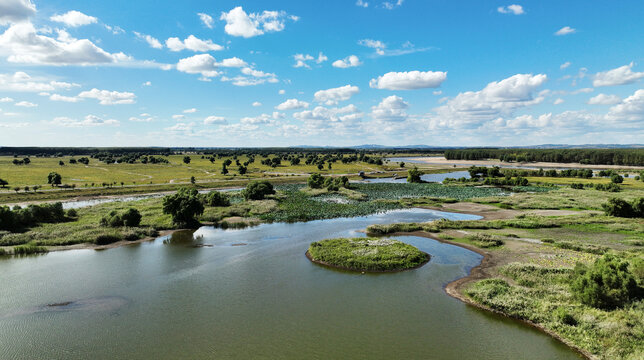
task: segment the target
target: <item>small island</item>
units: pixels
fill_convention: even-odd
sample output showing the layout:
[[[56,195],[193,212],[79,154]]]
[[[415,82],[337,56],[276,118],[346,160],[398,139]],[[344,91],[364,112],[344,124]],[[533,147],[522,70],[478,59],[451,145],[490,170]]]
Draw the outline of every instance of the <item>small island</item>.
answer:
[[[352,271],[363,272],[395,272],[417,268],[423,265],[429,261],[430,255],[421,251],[415,247],[393,239],[385,238],[366,238],[342,238],[330,239],[312,243],[305,255],[313,262],[330,267]]]

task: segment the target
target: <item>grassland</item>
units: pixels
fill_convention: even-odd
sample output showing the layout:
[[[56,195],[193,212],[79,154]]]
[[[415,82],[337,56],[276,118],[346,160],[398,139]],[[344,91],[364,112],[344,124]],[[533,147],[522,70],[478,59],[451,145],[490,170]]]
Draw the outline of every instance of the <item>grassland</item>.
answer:
[[[412,246],[393,239],[363,238],[340,238],[336,239],[330,239],[312,243],[308,250],[307,255],[311,261],[328,266],[352,271],[373,272],[391,272],[416,268],[429,261],[429,255]]]

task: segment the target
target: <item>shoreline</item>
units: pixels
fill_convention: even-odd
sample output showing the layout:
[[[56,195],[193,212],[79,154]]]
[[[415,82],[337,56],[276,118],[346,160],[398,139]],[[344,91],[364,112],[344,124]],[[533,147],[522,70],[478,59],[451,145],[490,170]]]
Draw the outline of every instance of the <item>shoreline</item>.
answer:
[[[517,167],[552,168],[590,169],[610,169],[636,171],[643,170],[644,166],[620,165],[601,165],[591,164],[569,163],[528,162],[520,163],[515,162],[505,163],[495,159],[489,160],[448,160],[443,157],[433,157],[408,157],[409,160],[423,164],[445,166],[460,166],[464,167],[473,166],[492,166]]]
[[[420,264],[413,267],[403,269],[389,270],[374,270],[354,269],[336,265],[322,261],[313,259],[307,249],[305,255],[312,263],[326,267],[334,269],[347,271],[355,273],[363,273],[361,274],[370,273],[376,274],[379,273],[395,273],[400,272],[417,269],[427,264],[431,259],[431,255],[425,252],[420,251],[427,257],[424,261]]]

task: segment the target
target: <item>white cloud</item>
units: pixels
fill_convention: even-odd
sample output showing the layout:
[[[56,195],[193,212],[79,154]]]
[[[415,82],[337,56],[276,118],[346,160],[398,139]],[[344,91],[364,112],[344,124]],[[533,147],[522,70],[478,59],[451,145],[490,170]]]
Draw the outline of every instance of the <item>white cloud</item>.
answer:
[[[210,40],[202,40],[198,38],[191,34],[190,36],[182,41],[179,38],[175,37],[168,38],[166,41],[166,46],[172,51],[176,52],[181,51],[186,49],[192,51],[199,52],[216,51],[223,50],[222,46],[214,43]]]
[[[252,103],[253,108],[254,107],[258,107],[262,106],[262,103],[257,101],[256,101]]]
[[[418,71],[410,71],[408,72],[391,72],[370,81],[370,87],[372,88],[394,90],[407,90],[427,88],[435,88],[439,86],[447,79],[447,72],[438,72],[428,71],[424,72]]]
[[[377,106],[372,107],[371,117],[378,121],[391,122],[398,122],[406,120],[408,116],[405,110],[410,106],[402,98],[394,95],[392,95],[383,99]]]
[[[198,15],[202,23],[207,27],[211,29],[212,29],[214,24],[214,20],[210,15],[203,13],[199,13],[196,15]]]
[[[563,70],[567,68],[571,65],[571,62],[566,62],[560,65],[560,70]]]
[[[331,66],[338,68],[345,68],[356,67],[362,65],[362,64],[359,59],[356,55],[351,55],[341,60],[337,60],[331,64],[333,65]]]
[[[508,14],[520,15],[525,13],[521,5],[512,4],[512,5],[498,7],[497,10],[499,13]]]
[[[80,84],[55,81],[43,78],[34,78],[24,72],[17,72],[13,74],[0,74],[0,90],[23,92],[37,92],[61,90],[68,90],[74,87],[80,86]]]
[[[277,125],[277,120],[283,119],[286,116],[283,114],[278,112],[274,112],[271,114],[262,114],[258,116],[254,117],[245,117],[240,120],[240,123],[246,125],[259,125],[263,124],[272,126]]]
[[[275,107],[276,109],[281,111],[307,108],[309,107],[309,103],[307,102],[301,101],[297,99],[289,99]]]
[[[215,58],[208,54],[199,54],[188,58],[180,59],[176,66],[178,71],[187,73],[192,74],[200,74],[204,77],[208,78],[217,76],[221,74],[221,73],[217,71],[217,64]]]
[[[319,52],[318,57],[316,60],[316,63],[319,64],[328,60],[328,57],[321,52]]]
[[[248,67],[245,67],[240,70],[243,75],[233,77],[223,76],[220,81],[230,82],[236,86],[251,86],[258,85],[266,83],[277,83],[278,81],[277,76],[273,73],[268,73]]]
[[[509,116],[517,109],[540,103],[544,100],[544,96],[533,97],[534,91],[547,81],[547,76],[543,74],[534,75],[530,74],[518,74],[500,81],[489,83],[484,89],[475,92],[471,91],[461,93],[452,99],[448,99],[444,105],[437,107],[435,120],[444,125],[455,128],[469,128],[477,126],[483,122],[492,120],[501,116]]]
[[[597,95],[593,97],[588,100],[587,104],[594,105],[612,105],[620,103],[622,101],[620,97],[615,95],[607,95],[602,93]]]
[[[114,35],[117,35],[125,33],[125,30],[124,30],[118,26],[112,26],[105,24],[103,26]]]
[[[191,109],[187,109],[183,110],[183,113],[196,113],[198,110],[195,108],[189,108]]]
[[[283,95],[287,92],[283,89],[280,89],[278,92],[278,94]]]
[[[172,119],[177,121],[181,121],[185,120],[186,116],[181,114],[174,114],[176,115],[172,115]]]
[[[568,26],[566,26],[560,29],[556,32],[555,33],[556,36],[559,36],[571,34],[576,32],[576,29],[572,28]]]
[[[357,0],[356,2],[356,6],[363,7],[363,8],[367,8],[369,5],[369,3],[365,1],[361,0]]]
[[[163,46],[159,40],[149,35],[143,34],[140,33],[135,31],[134,33],[136,37],[147,42],[150,47],[157,49],[161,49],[164,47]]]
[[[136,94],[129,92],[121,92],[115,91],[101,90],[94,88],[89,91],[84,91],[79,94],[78,97],[83,98],[90,98],[98,100],[101,105],[129,104],[135,104]]]
[[[151,122],[156,118],[147,113],[143,113],[136,117],[131,117],[130,116],[129,121],[136,122]]]
[[[98,19],[96,17],[90,16],[75,10],[71,10],[64,14],[51,16],[50,19],[51,21],[63,23],[68,26],[75,27],[96,23]]]
[[[284,11],[264,11],[261,13],[246,13],[240,5],[227,12],[222,12],[220,20],[224,20],[226,24],[224,29],[227,34],[234,36],[240,36],[246,38],[257,36],[269,32],[277,32],[282,31],[285,27],[285,20],[289,19],[296,22],[299,18],[296,16],[288,16]]]
[[[318,106],[313,109],[292,114],[295,119],[303,122],[306,131],[310,134],[315,134],[323,130],[333,129],[335,135],[344,130],[350,128],[354,128],[359,125],[363,115],[355,105],[350,104],[344,107],[338,108],[327,108],[322,106]]]
[[[0,25],[5,25],[11,23],[15,23],[27,20],[32,16],[36,14],[36,6],[29,0],[2,0],[0,3]]]
[[[310,55],[306,54],[295,54],[293,57],[296,62],[293,66],[293,67],[298,68],[310,68],[310,65],[307,64],[307,60],[308,61],[314,60],[314,57]]]
[[[431,92],[434,94],[432,95],[441,95],[442,93],[442,91],[440,90],[435,91]]]
[[[559,105],[565,102],[562,98],[558,98],[552,103],[555,105]]]
[[[390,1],[392,2],[387,1],[382,3],[382,7],[388,10],[392,10],[402,5],[404,1],[405,0],[397,0],[396,2]]]
[[[13,102],[15,100],[9,97],[2,97],[4,98],[0,98],[0,103],[2,103]]]
[[[335,105],[339,102],[348,100],[355,94],[359,93],[359,87],[350,85],[346,85],[341,87],[322,90],[317,91],[314,95],[315,101],[329,105]]]
[[[247,67],[248,65],[245,61],[239,58],[235,57],[231,58],[229,58],[225,59],[216,65],[223,67]]]
[[[207,125],[220,125],[227,124],[227,122],[225,118],[224,117],[216,116],[209,116],[204,119],[204,124]]]
[[[594,91],[594,89],[592,88],[583,88],[576,90],[570,93],[573,95],[576,95],[582,93],[590,93]]]
[[[28,108],[32,107],[36,107],[38,106],[37,104],[26,101],[21,101],[14,104],[15,106],[24,107],[28,107]]]
[[[640,121],[644,120],[644,89],[639,89],[632,95],[626,98],[620,103],[611,107],[606,117],[608,120],[615,121]]]
[[[192,122],[187,124],[185,123],[178,123],[170,127],[165,128],[166,131],[177,132],[191,132],[196,123]]]
[[[380,55],[384,55],[385,53],[384,49],[386,48],[386,45],[382,42],[378,40],[368,39],[363,39],[358,41],[359,45],[374,49],[375,49],[377,54]]]
[[[152,85],[151,81],[147,81],[141,84],[143,85],[141,86],[148,87]]]
[[[56,117],[49,123],[56,126],[69,127],[91,127],[95,126],[110,125],[117,126],[121,123],[117,120],[111,119],[105,120],[97,116],[93,115],[88,115],[82,120],[78,120],[67,117]]]
[[[65,96],[58,94],[51,94],[49,97],[50,100],[55,101],[65,102],[74,103],[81,101],[82,99],[78,97],[73,97]]]
[[[98,47],[87,39],[76,39],[66,36],[59,36],[58,39],[39,34],[31,23],[25,22],[11,25],[0,37],[0,54],[8,55],[8,62],[48,65],[88,65],[107,64],[121,61],[132,60],[122,53],[111,54]],[[62,30],[59,34],[68,34]]]
[[[634,65],[635,64],[631,62],[629,65],[625,65],[605,72],[600,72],[594,75],[593,80],[593,86],[597,87],[608,86],[612,86],[628,84],[633,83],[642,78],[644,78],[644,72],[634,72],[631,70]]]

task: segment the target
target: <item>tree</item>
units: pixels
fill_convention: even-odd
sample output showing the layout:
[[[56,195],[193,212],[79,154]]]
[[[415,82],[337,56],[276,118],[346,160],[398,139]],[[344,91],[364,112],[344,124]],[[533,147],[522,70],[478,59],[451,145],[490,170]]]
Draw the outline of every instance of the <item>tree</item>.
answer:
[[[246,174],[247,170],[247,167],[243,166],[240,165],[238,169],[240,175],[242,175]]]
[[[6,180],[2,179],[0,179],[0,187],[5,188],[6,188],[7,184],[8,186],[9,184]]]
[[[61,159],[59,162],[59,166],[64,166],[65,164]]]
[[[571,289],[576,298],[584,304],[598,308],[608,310],[623,306],[636,299],[641,296],[641,290],[638,286],[634,277],[628,268],[629,264],[612,255],[605,255],[601,258],[597,259],[593,265],[589,267],[578,263],[571,278]]]
[[[140,224],[142,217],[142,216],[137,209],[131,208],[121,215],[121,216],[124,226],[131,227],[138,227]]]
[[[618,174],[613,174],[611,177],[611,182],[617,184],[623,183],[623,177]]]
[[[191,160],[192,159],[188,156],[184,156],[183,158],[183,162],[186,164],[190,164]]]
[[[405,162],[400,162],[400,167],[403,168],[405,167]]]
[[[321,175],[317,173],[312,173],[309,177],[307,181],[308,186],[311,188],[322,188],[324,184],[324,179]]]
[[[192,176],[191,175],[190,182],[193,186],[196,182],[196,180],[194,176]]]
[[[610,198],[607,204],[602,204],[602,207],[607,215],[611,216],[620,217],[632,217],[634,212],[632,205],[625,200],[617,198]]]
[[[413,169],[408,170],[408,174],[407,181],[409,183],[418,183],[422,182],[421,177],[423,174],[415,165]]]
[[[48,184],[52,185],[53,186],[51,187],[60,185],[62,183],[62,179],[61,175],[55,172],[50,172],[48,176]]]
[[[24,158],[23,161],[24,164],[26,165],[30,164],[31,161],[30,158]]]
[[[242,194],[246,200],[260,200],[264,199],[266,195],[270,195],[275,194],[275,191],[272,184],[265,180],[263,181],[258,181],[250,182],[247,186],[242,192]]]
[[[228,174],[229,171],[228,170],[225,164],[226,163],[222,164],[222,168],[221,173],[224,175]]]
[[[198,223],[195,217],[203,214],[204,208],[201,199],[197,190],[193,188],[181,188],[177,193],[163,197],[163,212],[172,216],[174,224],[191,225],[195,225]]]
[[[218,191],[211,191],[211,192],[204,196],[204,201],[205,205],[213,207],[222,207],[229,206],[230,202],[227,196],[224,194]]]

